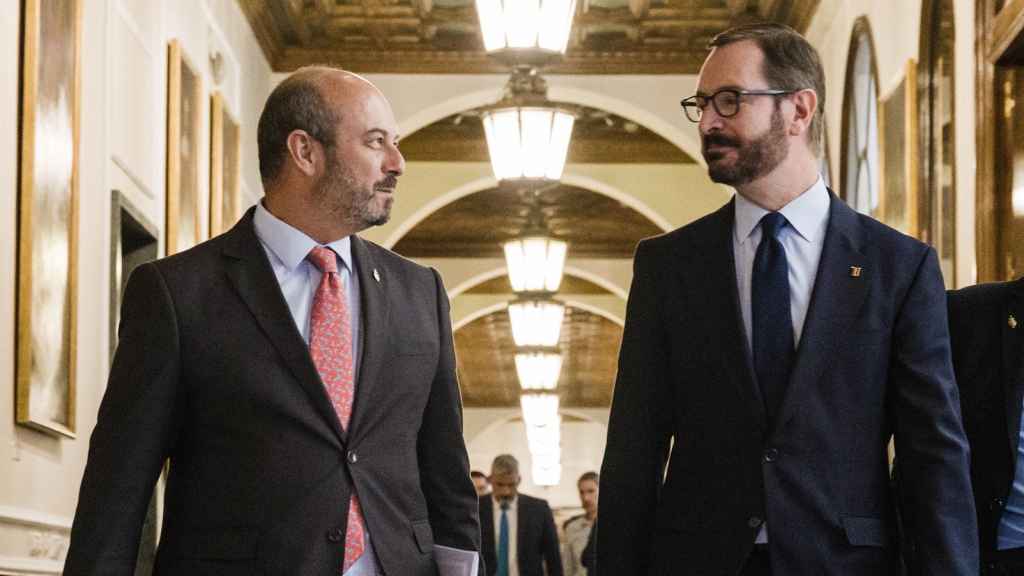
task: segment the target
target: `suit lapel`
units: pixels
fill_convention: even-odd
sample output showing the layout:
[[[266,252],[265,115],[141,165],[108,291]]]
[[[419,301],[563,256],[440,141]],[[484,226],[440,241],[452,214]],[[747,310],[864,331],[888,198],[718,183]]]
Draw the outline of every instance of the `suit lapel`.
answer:
[[[1001,323],[1002,345],[1002,371],[1008,429],[1009,445],[1012,449],[1011,454],[1012,461],[1016,459],[1019,441],[1019,432],[1022,404],[1024,400],[1024,363],[1020,360],[1024,352],[1024,277],[1010,284],[1006,300],[1005,307],[1001,307],[1002,317],[997,320]],[[1011,317],[1015,320],[1016,326],[1011,326]]]
[[[766,427],[766,412],[756,380],[740,307],[733,242],[735,211],[735,198],[702,222],[706,229],[697,231],[693,236],[698,239],[696,250],[679,255],[681,263],[693,258],[694,253],[704,257],[700,267],[694,268],[678,266],[684,285],[690,285],[697,281],[694,277],[694,269],[700,270],[700,280],[704,282],[700,295],[710,302],[718,302],[718,306],[708,307],[714,317],[703,323],[706,330],[720,333],[710,341],[721,341],[726,345],[722,351],[726,365],[741,367],[733,382],[742,403],[748,407],[751,417],[763,433]]]
[[[285,364],[305,391],[316,408],[329,423],[340,442],[344,444],[344,433],[311,357],[307,346],[297,328],[266,255],[253,227],[253,217],[254,209],[250,209],[243,218],[228,234],[223,252],[227,276],[263,331],[284,360]]]
[[[829,221],[812,293],[789,383],[781,405],[779,419],[772,430],[779,430],[796,413],[799,399],[803,397],[803,388],[819,380],[836,352],[836,344],[842,340],[847,327],[859,312],[866,296],[870,275],[879,272],[871,268],[861,250],[863,232],[856,213],[830,192]],[[850,267],[860,267],[859,276],[854,277]]]
[[[517,499],[516,533],[517,538],[516,547],[516,562],[519,567],[519,571],[522,572],[522,569],[524,556],[523,552],[526,545],[526,537],[529,532],[527,524],[529,520],[528,513],[524,513],[526,509],[524,505],[524,500],[520,495]]]
[[[352,416],[349,428],[352,434],[358,437],[366,427],[361,425],[368,419],[367,407],[374,405],[371,398],[378,383],[378,376],[388,352],[389,324],[390,307],[385,288],[386,283],[397,281],[395,277],[385,274],[386,270],[378,265],[365,241],[354,235],[351,238],[352,253],[359,281],[361,314],[361,356],[353,406]]]

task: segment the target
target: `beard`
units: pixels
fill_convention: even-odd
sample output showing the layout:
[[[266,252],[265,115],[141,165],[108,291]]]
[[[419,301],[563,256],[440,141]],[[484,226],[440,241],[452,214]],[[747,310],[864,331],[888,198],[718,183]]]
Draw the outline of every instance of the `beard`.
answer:
[[[372,226],[383,225],[389,221],[393,198],[392,194],[397,185],[397,176],[389,175],[369,186],[360,183],[349,168],[332,156],[328,162],[327,169],[316,186],[315,195],[319,208],[332,217],[340,219],[348,226],[356,230],[362,230]]]
[[[712,181],[734,187],[751,182],[773,171],[788,155],[789,147],[780,108],[777,104],[772,115],[770,127],[762,134],[751,140],[745,142],[739,139],[716,133],[707,135],[702,138],[702,154],[707,163],[709,175]],[[730,147],[737,150],[737,159],[730,165],[721,160],[725,151],[708,151],[711,145]]]

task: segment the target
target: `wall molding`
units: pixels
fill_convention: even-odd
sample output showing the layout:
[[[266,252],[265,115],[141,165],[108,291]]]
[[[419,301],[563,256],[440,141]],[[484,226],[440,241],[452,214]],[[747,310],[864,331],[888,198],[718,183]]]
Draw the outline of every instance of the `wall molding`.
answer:
[[[0,574],[25,575],[58,575],[62,573],[70,537],[72,519],[28,509],[8,506],[0,506],[0,526],[5,525],[25,533],[29,546],[24,556],[0,555]]]

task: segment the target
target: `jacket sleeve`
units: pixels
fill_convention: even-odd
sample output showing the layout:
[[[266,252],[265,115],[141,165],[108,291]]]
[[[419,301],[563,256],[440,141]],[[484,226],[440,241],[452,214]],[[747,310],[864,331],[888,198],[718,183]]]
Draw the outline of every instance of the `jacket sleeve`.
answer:
[[[895,320],[890,369],[890,394],[894,395],[895,421],[895,444],[900,467],[900,490],[912,522],[919,566],[923,573],[957,575],[976,574],[979,565],[977,524],[969,474],[969,450],[961,420],[959,399],[951,359],[946,300],[940,269],[934,250],[928,247],[917,264],[916,272]]]
[[[543,520],[544,524],[543,529],[544,530],[542,543],[545,562],[547,570],[547,576],[563,576],[563,569],[557,532],[554,520],[553,514],[548,503],[545,500],[542,504]]]
[[[436,544],[467,550],[480,551],[480,533],[477,496],[471,480],[468,457],[463,435],[461,399],[456,371],[449,302],[440,277],[436,271],[432,271],[435,283],[440,350],[438,363],[419,432],[417,447],[421,487],[426,500],[431,526]],[[481,564],[480,574],[486,573]]]
[[[601,527],[597,534],[596,561],[597,573],[604,575],[632,574],[641,576],[647,574],[654,533],[655,513],[670,442],[669,390],[666,343],[661,320],[664,304],[659,292],[664,283],[661,275],[663,268],[655,259],[649,242],[642,242],[638,247],[634,261],[634,273],[627,305],[626,318],[610,415],[606,447],[600,478],[600,491],[605,496],[598,501]]]
[[[180,428],[182,396],[179,387],[180,370],[178,328],[173,304],[167,287],[157,267],[150,263],[139,266],[130,277],[124,295],[117,348],[91,440],[64,572],[69,575],[130,575],[134,571],[141,529],[158,475],[174,444]]]

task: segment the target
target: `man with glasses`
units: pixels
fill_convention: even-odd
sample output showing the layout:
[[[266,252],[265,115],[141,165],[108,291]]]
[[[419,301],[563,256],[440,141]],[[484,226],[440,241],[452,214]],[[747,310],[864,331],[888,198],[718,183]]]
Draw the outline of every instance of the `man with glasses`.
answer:
[[[884,575],[900,573],[886,446],[892,436],[900,459],[924,574],[977,574],[977,541],[965,441],[951,363],[943,284],[935,250],[850,209],[827,188],[818,172],[825,84],[818,53],[797,32],[779,24],[751,24],[731,29],[714,38],[694,95],[681,102],[688,118],[698,124],[710,178],[737,190],[734,199],[713,214],[638,246],[601,478],[596,570],[601,574]]]

